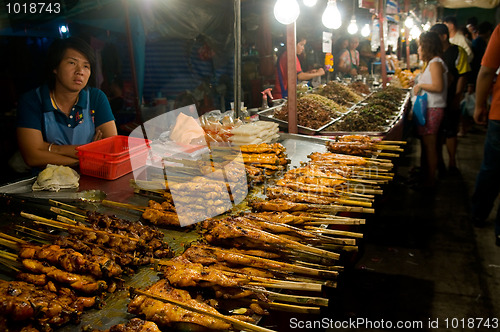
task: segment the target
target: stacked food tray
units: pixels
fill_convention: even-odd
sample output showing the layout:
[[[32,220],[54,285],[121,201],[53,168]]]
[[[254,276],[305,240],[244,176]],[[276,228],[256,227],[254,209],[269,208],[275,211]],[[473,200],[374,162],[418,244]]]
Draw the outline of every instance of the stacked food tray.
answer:
[[[347,107],[339,104],[332,100],[318,94],[310,93],[297,98],[297,111],[298,133],[308,135],[313,135],[317,134],[340,118],[345,113],[349,111]],[[278,122],[281,130],[288,131],[287,110],[287,104],[284,103],[257,113],[260,119],[266,121]]]
[[[352,133],[363,134],[373,136],[383,136],[393,129],[396,124],[401,121],[409,104],[410,96],[408,90],[400,89],[388,88],[387,92],[383,90],[369,94],[356,104],[352,104],[346,103],[347,111],[339,116],[332,117],[326,121],[317,128],[312,128],[298,124],[298,133],[306,135],[340,135]],[[271,108],[258,112],[259,119],[266,121],[271,121],[279,124],[280,130],[284,131],[288,131],[288,121],[278,118],[277,116],[286,102],[284,102]],[[386,105],[377,106],[373,109],[376,113],[380,113],[386,109],[383,120],[377,115],[375,119],[371,119],[363,114],[357,116],[359,112],[363,112],[370,107],[370,99],[377,98],[379,103],[387,102]],[[358,129],[355,124],[347,125],[343,128],[342,123],[348,121],[354,117],[354,122],[361,121],[371,125],[376,120],[383,121],[378,127],[372,130],[363,128],[362,126]],[[381,102],[379,95],[384,95],[384,93],[395,94],[400,94],[402,98],[398,98],[393,101],[389,98]],[[396,109],[393,105],[399,105]],[[317,92],[313,91],[313,94]]]
[[[399,107],[388,114],[386,116],[384,120],[386,122],[377,130],[354,129],[352,126],[346,125],[346,129],[342,129],[342,123],[346,121],[357,114],[371,104],[368,102],[376,93],[371,93],[368,97],[350,109],[350,111],[320,131],[319,135],[334,136],[350,134],[354,133],[356,134],[374,136],[384,136],[394,128],[398,122],[400,122],[403,118],[410,101],[410,94],[403,90],[403,96],[400,100]],[[371,121],[370,119],[366,119],[366,121]],[[384,107],[379,107],[377,108],[381,109]]]
[[[280,110],[284,105],[279,105],[268,109],[258,112],[259,118],[260,120],[269,121],[275,122],[279,124],[279,128],[284,131],[288,131],[288,121],[280,120],[274,116],[275,111]],[[339,119],[337,118],[331,120],[322,126],[316,129],[311,128],[298,125],[298,133],[306,135],[316,135]]]

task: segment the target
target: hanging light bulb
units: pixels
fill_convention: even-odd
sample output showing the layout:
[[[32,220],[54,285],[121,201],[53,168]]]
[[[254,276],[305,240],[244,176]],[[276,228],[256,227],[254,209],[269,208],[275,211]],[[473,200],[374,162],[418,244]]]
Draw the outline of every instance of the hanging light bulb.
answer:
[[[425,31],[429,31],[431,27],[431,24],[428,20],[422,27],[423,30]]]
[[[341,25],[342,21],[341,20],[341,15],[337,7],[336,2],[335,0],[328,0],[327,6],[322,16],[322,22],[324,26],[330,29],[338,29]]]
[[[409,29],[410,29],[414,26],[414,22],[412,17],[408,16],[406,20],[405,21],[405,26]]]
[[[316,5],[317,1],[318,0],[303,0],[304,5],[308,7],[312,7]]]
[[[274,7],[274,15],[277,20],[281,23],[286,25],[295,22],[299,15],[300,11],[299,5],[296,0],[277,0],[277,1]]]
[[[421,32],[421,31],[415,24],[411,29],[409,33],[411,39],[416,39],[420,36]]]
[[[358,31],[358,27],[357,25],[355,16],[353,15],[349,25],[347,29],[347,30],[349,34],[356,34]]]
[[[369,36],[371,31],[370,30],[370,26],[369,24],[365,24],[361,30],[361,34],[363,37],[367,37]]]

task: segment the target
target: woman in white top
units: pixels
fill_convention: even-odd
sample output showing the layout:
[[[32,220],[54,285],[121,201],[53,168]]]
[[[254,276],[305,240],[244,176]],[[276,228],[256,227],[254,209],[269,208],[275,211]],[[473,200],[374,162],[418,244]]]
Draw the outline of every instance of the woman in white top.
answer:
[[[434,186],[438,159],[437,146],[437,134],[444,115],[444,110],[446,106],[447,90],[447,76],[448,70],[446,65],[441,58],[442,52],[442,47],[439,41],[439,36],[434,32],[425,32],[420,35],[418,51],[419,56],[426,64],[424,70],[413,89],[414,95],[421,93],[421,91],[427,93],[428,99],[428,105],[425,126],[418,126],[417,130],[419,135],[421,135],[422,151],[421,160],[425,176],[423,186],[428,187]]]

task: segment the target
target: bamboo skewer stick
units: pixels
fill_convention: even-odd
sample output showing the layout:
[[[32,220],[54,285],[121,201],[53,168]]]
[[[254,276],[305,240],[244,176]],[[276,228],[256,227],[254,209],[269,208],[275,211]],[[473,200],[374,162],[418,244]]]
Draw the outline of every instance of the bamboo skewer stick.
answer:
[[[261,293],[267,295],[269,299],[274,300],[307,305],[307,304],[321,306],[328,306],[328,299],[319,297],[315,297],[294,295],[283,294],[270,291],[251,286],[241,286],[241,288],[250,290],[256,293]]]
[[[20,272],[20,268],[19,268],[14,265],[18,264],[17,259],[17,255],[9,253],[5,251],[0,251],[0,263],[7,267],[8,268],[16,272]]]
[[[220,248],[214,247],[201,246],[195,245],[201,248],[222,253],[230,254],[234,257],[238,257],[244,259],[249,260],[253,263],[261,263],[267,266],[267,268],[273,268],[279,270],[287,270],[292,272],[301,273],[312,276],[332,277],[335,278],[338,276],[338,272],[334,271],[323,270],[307,268],[288,263],[280,262],[272,260],[259,257],[242,254],[237,254]]]
[[[112,207],[119,207],[137,211],[142,212],[144,212],[147,207],[139,206],[131,204],[122,203],[108,200],[102,200],[101,203],[102,205]]]
[[[356,197],[368,199],[373,200],[375,198],[374,195],[368,194],[363,194],[355,192],[343,191],[337,191],[342,194],[347,194]]]
[[[34,236],[41,239],[46,240],[53,240],[57,238],[58,238],[58,236],[42,232],[26,227],[19,225],[15,225],[15,227],[18,231],[22,232],[31,236]]]
[[[351,220],[327,220],[323,220],[321,221],[312,221],[304,223],[304,225],[361,225],[365,224],[365,221]]]
[[[356,186],[350,187],[350,186],[346,188],[349,192],[362,194],[373,195],[381,195],[383,194],[383,190],[378,187],[363,185],[357,186],[359,185],[354,185]]]
[[[278,288],[290,290],[297,290],[317,292],[321,292],[323,284],[324,286],[327,283],[315,283],[303,281],[289,281],[280,279],[276,279],[263,277],[258,277],[243,273],[244,272],[237,272],[227,271],[211,267],[210,269],[216,270],[220,273],[224,274],[230,277],[234,276],[240,278],[244,278],[250,280],[249,285],[273,288]],[[171,261],[162,260],[157,262],[158,265],[170,266],[177,264]]]
[[[191,305],[172,299],[161,296],[156,295],[145,291],[138,290],[134,288],[130,287],[129,290],[130,294],[134,294],[143,295],[162,302],[173,304],[187,310],[212,317],[233,325],[235,327],[241,329],[259,332],[273,332],[275,331],[266,328],[260,327],[256,325],[242,321],[232,317],[223,315],[219,313],[212,312],[207,310],[191,306]]]
[[[243,215],[244,218],[255,220],[260,224],[266,225],[275,226],[288,229],[292,232],[295,232],[298,236],[302,236],[304,241],[318,240],[319,241],[330,241],[334,240],[333,238],[319,235],[314,232],[308,231],[288,224],[270,221],[263,219],[253,215]]]
[[[50,211],[65,217],[73,218],[73,219],[78,221],[83,222],[87,221],[87,217],[83,215],[70,211],[65,210],[60,208],[54,207],[52,207],[51,206]],[[75,223],[75,221],[72,222]]]
[[[141,241],[140,239],[134,238],[129,237],[124,235],[97,230],[90,228],[82,226],[67,224],[61,222],[46,218],[41,217],[23,212],[21,212],[21,216],[33,220],[34,222],[62,229],[66,229],[71,228],[103,234],[110,235],[118,237],[137,242]],[[61,216],[59,217],[66,218]]]
[[[334,202],[337,203],[348,205],[352,205],[364,207],[372,207],[372,203],[368,202],[364,202],[359,200],[345,199],[339,198],[337,199],[333,199]]]
[[[336,230],[319,228],[317,227],[305,226],[305,229],[308,229],[319,233],[343,236],[358,238],[363,238],[363,234],[361,233],[352,232]]]
[[[375,174],[363,173],[359,173],[358,176],[363,177],[370,177],[371,179],[386,180],[391,180],[394,178],[391,176],[381,175]]]
[[[64,216],[60,215],[58,215],[57,218],[57,220],[70,225],[76,225],[76,222],[73,220]]]
[[[304,261],[299,261],[297,260],[293,262],[296,263],[294,264],[301,266],[316,269],[334,271],[343,271],[345,267],[341,266],[327,266],[313,263]]]
[[[386,150],[388,150],[402,152],[405,150],[401,148],[401,147],[397,145],[381,144],[376,144],[375,147],[379,149]]]
[[[331,215],[330,214],[314,213],[294,212],[293,215],[299,216],[307,220],[315,221],[320,220],[338,220],[336,219],[345,220],[356,220],[365,221],[365,219],[355,218],[343,216]]]
[[[50,204],[57,207],[63,208],[68,211],[70,211],[84,215],[86,212],[87,211],[78,207],[61,202],[54,200],[50,199],[49,201],[49,205]]]
[[[326,251],[305,245],[295,241],[286,239],[286,238],[275,235],[271,233],[256,229],[252,229],[244,225],[240,224],[238,226],[247,231],[261,233],[264,237],[268,237],[277,241],[281,244],[286,246],[290,248],[313,253],[317,254],[320,256],[327,257],[336,260],[338,260],[340,256],[338,253],[334,253]]]
[[[262,301],[255,299],[249,299],[243,298],[237,300],[247,303],[256,303],[265,308],[271,310],[282,311],[291,313],[312,314],[320,314],[321,312],[320,307],[299,306],[297,305],[288,304],[276,302],[268,302]]]
[[[18,243],[11,241],[10,241],[6,239],[0,238],[0,245],[1,245],[10,249],[15,250],[19,250],[19,246]]]
[[[408,143],[405,141],[398,141],[384,140],[380,140],[382,141],[378,141],[378,144],[396,144],[405,145]]]
[[[396,158],[400,156],[399,154],[391,153],[381,152],[376,153],[377,156],[389,157],[393,157]]]
[[[362,207],[357,207],[341,205],[334,205],[314,204],[303,204],[306,206],[311,209],[320,211],[325,212],[337,213],[338,212],[351,212],[370,213],[374,213],[374,209],[370,209]]]
[[[0,238],[6,239],[12,242],[14,242],[23,245],[23,244],[27,244],[28,242],[18,238],[8,235],[4,233],[0,233]]]
[[[287,281],[265,282],[258,282],[257,281],[248,283],[248,285],[257,286],[267,288],[277,288],[285,290],[295,290],[304,291],[321,292],[321,284],[317,284],[309,283],[310,284]]]
[[[5,251],[0,251],[0,257],[4,258],[5,259],[10,260],[17,261],[18,256],[15,254],[10,253]]]
[[[337,250],[335,251],[342,250],[348,252],[356,252],[359,250],[358,246],[341,246],[333,244],[324,244],[320,245],[320,247],[325,249],[326,250]]]

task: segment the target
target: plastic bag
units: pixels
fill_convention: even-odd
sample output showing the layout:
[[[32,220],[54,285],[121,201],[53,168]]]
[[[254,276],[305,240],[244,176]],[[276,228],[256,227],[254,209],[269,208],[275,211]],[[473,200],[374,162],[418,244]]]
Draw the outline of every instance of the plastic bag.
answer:
[[[473,117],[474,113],[475,105],[475,93],[470,94],[466,93],[460,104],[460,108],[463,115],[471,117]]]
[[[415,118],[418,125],[423,126],[426,124],[427,104],[427,93],[422,93],[424,94],[417,95],[413,104],[413,108],[412,109],[414,118]]]

